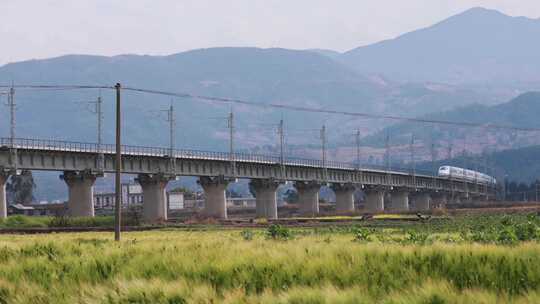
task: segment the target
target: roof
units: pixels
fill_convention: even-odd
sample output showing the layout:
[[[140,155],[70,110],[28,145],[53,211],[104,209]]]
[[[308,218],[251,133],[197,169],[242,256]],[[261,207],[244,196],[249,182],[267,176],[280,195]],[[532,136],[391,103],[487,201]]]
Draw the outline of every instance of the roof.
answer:
[[[33,210],[35,209],[31,206],[26,206],[19,203],[20,204],[14,204],[10,205],[10,207],[20,210]]]

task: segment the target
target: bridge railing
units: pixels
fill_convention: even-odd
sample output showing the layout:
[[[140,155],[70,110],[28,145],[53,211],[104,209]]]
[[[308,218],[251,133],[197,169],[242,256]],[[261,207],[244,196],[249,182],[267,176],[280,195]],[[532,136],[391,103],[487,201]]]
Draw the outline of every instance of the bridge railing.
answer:
[[[116,150],[115,145],[109,144],[103,144],[100,146],[95,143],[41,139],[15,138],[13,142],[14,147],[18,149],[28,149],[77,152],[114,154]],[[282,161],[279,155],[268,155],[248,153],[234,153],[232,158],[229,152],[221,152],[183,149],[175,149],[172,156],[177,158],[192,159],[202,159],[227,161],[232,159],[237,162],[253,162],[273,164],[278,164]],[[356,163],[343,162],[328,160],[324,164],[322,160],[291,157],[285,157],[284,161],[284,165],[291,166],[306,166],[323,168],[352,170],[359,169],[363,170],[368,169],[373,170],[388,171],[388,168],[384,166],[362,164],[360,167]],[[127,145],[121,146],[122,154],[142,156],[170,157],[171,152],[170,148]],[[396,167],[392,166],[390,171],[412,174],[411,168]],[[0,147],[11,147],[13,141],[9,138],[0,138]],[[416,170],[416,175],[432,175],[432,172],[421,170]]]

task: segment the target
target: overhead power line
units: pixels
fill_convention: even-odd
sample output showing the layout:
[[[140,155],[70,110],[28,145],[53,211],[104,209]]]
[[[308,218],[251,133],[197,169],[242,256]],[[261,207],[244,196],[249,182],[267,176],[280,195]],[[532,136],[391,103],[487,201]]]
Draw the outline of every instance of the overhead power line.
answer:
[[[80,89],[115,89],[115,87],[113,86],[98,86],[92,85],[94,86],[88,85],[12,85],[0,85],[0,88],[10,88],[12,87],[16,89],[47,89],[60,90],[65,89],[63,90]]]
[[[367,113],[343,111],[324,109],[311,108],[307,107],[267,103],[261,103],[233,98],[216,97],[184,93],[178,93],[129,87],[125,87],[124,90],[153,94],[177,97],[182,98],[199,99],[213,102],[228,103],[232,103],[245,105],[266,108],[273,108],[304,112],[319,113],[353,116],[374,119],[382,119],[389,120],[406,121],[418,123],[429,123],[449,125],[474,127],[496,129],[507,129],[521,131],[540,131],[540,128],[514,127],[514,126],[494,124],[484,124],[465,122],[460,122],[437,120],[418,118],[412,118],[400,116],[371,114]]]
[[[238,104],[263,108],[272,108],[303,112],[331,114],[366,118],[371,119],[378,119],[432,124],[449,125],[463,127],[469,127],[491,129],[504,129],[517,131],[536,132],[540,132],[540,128],[518,127],[509,125],[493,124],[484,124],[468,122],[460,122],[422,118],[413,118],[400,116],[373,114],[358,112],[342,111],[326,109],[287,105],[268,103],[262,103],[234,98],[217,97],[185,93],[173,92],[132,87],[123,87],[122,90],[151,94],[190,99],[197,99],[214,102],[229,104]],[[59,89],[63,90],[82,89],[114,89],[113,86],[68,85],[67,85],[17,85],[13,88],[26,89]],[[7,88],[12,87],[9,85],[0,85],[0,88]]]

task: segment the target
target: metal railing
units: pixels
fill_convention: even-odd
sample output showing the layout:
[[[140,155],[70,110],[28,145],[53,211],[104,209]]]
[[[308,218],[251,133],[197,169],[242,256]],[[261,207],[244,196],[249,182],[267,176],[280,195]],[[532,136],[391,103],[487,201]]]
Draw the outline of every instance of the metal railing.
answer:
[[[91,153],[115,154],[115,145],[109,144],[102,144],[100,149],[97,143],[93,143],[40,139],[16,138],[12,142],[10,138],[0,138],[0,147],[9,148],[25,149],[35,150],[56,151]],[[328,160],[323,164],[322,160],[291,157],[284,158],[284,165],[289,166],[304,166],[322,168],[325,166],[331,169],[358,170],[358,164]],[[172,156],[181,159],[214,160],[227,161],[231,160],[229,152],[221,152],[181,149],[175,149]],[[170,152],[170,148],[127,145],[123,145],[121,149],[123,155],[163,157],[171,157]],[[281,160],[279,155],[267,155],[247,153],[234,153],[234,158],[236,162],[245,162],[275,164],[280,164]],[[362,165],[360,170],[367,170],[380,171],[385,174],[387,171],[385,166],[369,165]],[[410,168],[393,167],[391,171],[397,173],[410,175]],[[418,176],[432,176],[432,172],[423,172],[417,170]]]

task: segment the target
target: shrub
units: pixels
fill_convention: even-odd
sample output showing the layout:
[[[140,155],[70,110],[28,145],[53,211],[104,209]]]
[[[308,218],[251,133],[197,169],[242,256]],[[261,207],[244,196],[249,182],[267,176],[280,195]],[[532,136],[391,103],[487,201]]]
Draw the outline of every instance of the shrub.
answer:
[[[372,231],[368,229],[364,228],[358,228],[354,230],[354,241],[361,242],[366,242],[370,240],[370,236],[372,233]]]
[[[254,234],[251,230],[247,229],[245,229],[240,232],[242,233],[240,233],[244,240],[249,241],[253,240]]]
[[[51,219],[48,224],[49,227],[112,227],[114,223],[114,218],[109,216],[85,217],[72,217],[59,216]]]
[[[465,240],[481,243],[486,243],[495,242],[497,238],[497,234],[490,230],[475,230],[477,231],[472,231],[471,235]]]
[[[47,227],[47,222],[48,218],[40,217],[33,217],[18,215],[13,215],[15,216],[10,216],[4,220],[3,225],[8,228],[34,228]]]
[[[429,235],[427,233],[415,231],[409,231],[406,236],[404,240],[404,243],[413,244],[423,245],[428,243],[428,239]]]
[[[498,231],[497,242],[497,243],[505,245],[512,245],[518,242],[518,238],[514,229],[512,226],[505,226]]]
[[[537,225],[530,221],[527,221],[529,222],[517,224],[515,227],[515,233],[516,235],[518,240],[523,241],[529,241],[534,240],[538,238],[538,229]]]
[[[268,227],[268,228],[266,233],[268,238],[274,239],[274,240],[278,239],[285,240],[290,239],[292,235],[289,229],[278,224],[273,224]]]
[[[51,227],[68,227],[69,225],[69,219],[67,216],[61,215],[59,215],[54,217],[49,221],[48,226]]]

